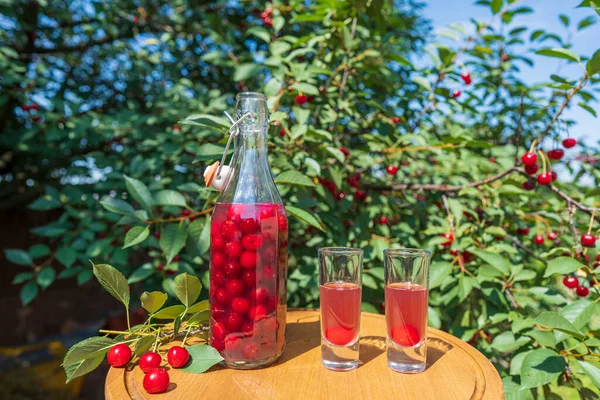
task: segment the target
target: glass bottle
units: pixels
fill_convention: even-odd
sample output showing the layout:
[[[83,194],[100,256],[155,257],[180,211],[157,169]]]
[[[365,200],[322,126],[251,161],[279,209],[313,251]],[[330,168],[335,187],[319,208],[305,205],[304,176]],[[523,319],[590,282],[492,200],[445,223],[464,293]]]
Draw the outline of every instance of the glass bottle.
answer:
[[[286,319],[286,282],[288,221],[282,201],[272,178],[267,157],[267,135],[269,124],[269,116],[265,96],[259,93],[243,92],[237,95],[234,120],[238,120],[247,113],[251,113],[239,126],[239,133],[234,139],[235,150],[230,166],[229,174],[213,212],[211,223],[210,268],[210,343],[223,355],[226,366],[239,369],[251,369],[272,363],[281,355],[284,346]]]

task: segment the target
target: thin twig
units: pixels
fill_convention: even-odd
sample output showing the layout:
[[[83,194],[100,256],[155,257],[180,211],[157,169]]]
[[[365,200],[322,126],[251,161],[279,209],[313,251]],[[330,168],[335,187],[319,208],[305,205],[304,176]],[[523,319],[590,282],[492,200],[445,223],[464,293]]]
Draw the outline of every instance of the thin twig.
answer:
[[[516,309],[520,308],[514,297],[508,287],[504,290],[504,292],[511,303],[515,309]]]
[[[517,239],[513,236],[509,234],[506,234],[505,237],[509,240],[510,240],[512,244],[522,250],[528,254],[532,257],[540,261],[545,264],[547,264],[547,262],[542,258],[535,254],[532,250],[525,246]]]

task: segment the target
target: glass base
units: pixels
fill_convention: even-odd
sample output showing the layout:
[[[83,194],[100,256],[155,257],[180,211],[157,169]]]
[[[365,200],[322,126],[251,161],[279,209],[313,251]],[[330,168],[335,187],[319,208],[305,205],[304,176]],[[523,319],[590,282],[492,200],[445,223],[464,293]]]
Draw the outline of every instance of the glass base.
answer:
[[[252,361],[222,361],[220,364],[232,369],[244,370],[255,369],[267,366],[277,361],[280,357],[285,349],[285,341],[281,351],[276,356],[265,359]]]
[[[401,346],[397,344],[392,340],[388,338],[387,341],[387,363],[390,369],[397,372],[411,374],[423,372],[426,367],[426,360],[427,344],[425,340],[415,346],[409,347]]]
[[[321,347],[322,353],[322,363],[325,368],[335,371],[349,371],[357,368],[359,363],[359,338],[356,339],[355,342],[345,346],[339,346],[329,343],[326,339],[322,338],[322,343]]]

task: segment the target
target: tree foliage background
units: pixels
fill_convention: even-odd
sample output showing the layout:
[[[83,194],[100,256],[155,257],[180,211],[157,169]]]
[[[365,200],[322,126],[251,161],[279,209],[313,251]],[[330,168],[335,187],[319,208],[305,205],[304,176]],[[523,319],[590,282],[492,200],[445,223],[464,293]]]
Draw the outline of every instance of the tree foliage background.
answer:
[[[542,155],[559,146],[574,122],[563,117],[563,110],[579,106],[596,116],[600,54],[577,54],[571,50],[570,35],[528,28],[527,17],[535,10],[514,0],[478,0],[490,10],[490,20],[451,27],[435,36],[421,12],[424,5],[412,0],[256,2],[249,1],[139,0],[26,1],[0,0],[0,206],[61,211],[58,220],[32,230],[41,240],[27,249],[5,249],[8,260],[24,267],[12,283],[20,285],[24,305],[59,278],[81,285],[93,278],[91,261],[114,265],[142,290],[160,289],[173,294],[173,275],[178,272],[196,273],[208,288],[209,215],[219,193],[201,186],[204,167],[222,156],[228,125],[221,112],[232,109],[235,92],[246,90],[266,92],[273,115],[269,141],[271,167],[291,218],[288,292],[290,306],[318,306],[317,248],[333,244],[365,248],[364,311],[379,312],[383,298],[382,249],[390,247],[424,247],[433,250],[429,323],[470,342],[491,359],[503,378],[507,398],[598,398],[600,381],[597,247],[582,248],[580,234],[598,235],[598,148],[579,145],[558,162],[542,162]],[[579,79],[554,74],[531,86],[519,79],[519,69],[530,64],[532,53],[581,65]],[[557,181],[536,187],[522,167],[519,157],[530,149],[538,152],[540,174],[560,163],[565,171]],[[561,15],[557,32],[595,28],[600,1],[585,0],[578,7],[588,7],[591,16],[578,22]],[[561,281],[570,273],[590,294],[566,288]]]

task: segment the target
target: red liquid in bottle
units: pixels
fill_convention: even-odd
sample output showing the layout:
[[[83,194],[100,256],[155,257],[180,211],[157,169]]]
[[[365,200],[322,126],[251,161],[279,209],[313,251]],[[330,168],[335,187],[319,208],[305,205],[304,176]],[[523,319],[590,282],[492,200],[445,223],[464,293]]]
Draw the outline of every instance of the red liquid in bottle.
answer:
[[[229,204],[217,203],[211,221],[210,305],[211,309],[211,343],[222,355],[226,362],[242,361],[247,362],[267,360],[277,356],[283,349],[285,330],[286,306],[287,218],[283,206],[276,204]]]
[[[331,282],[320,286],[321,319],[321,329],[322,335],[329,343],[339,346],[345,346],[355,342],[359,335],[360,319],[361,293],[361,287],[353,283],[335,282]]]
[[[394,283],[385,287],[385,312],[388,337],[394,341],[397,345],[408,347],[414,346],[422,342],[425,338],[427,326],[428,296],[428,289],[422,286],[408,283]]]

